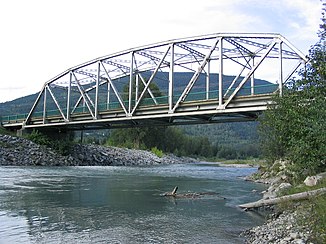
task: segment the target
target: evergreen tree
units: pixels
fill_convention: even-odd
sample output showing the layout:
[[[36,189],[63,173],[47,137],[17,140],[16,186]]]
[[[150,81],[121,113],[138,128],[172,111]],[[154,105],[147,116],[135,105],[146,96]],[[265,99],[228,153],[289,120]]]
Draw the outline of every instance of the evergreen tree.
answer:
[[[296,80],[292,80],[285,89],[283,97],[275,97],[275,103],[264,114],[261,119],[260,133],[262,138],[262,146],[267,157],[272,161],[280,158],[289,160],[297,178],[301,178],[307,175],[326,170],[326,52],[325,48],[326,40],[326,31],[325,4],[322,13],[322,22],[318,35],[320,39],[316,44],[312,46],[309,52],[309,56],[310,60],[305,69],[300,72],[301,78]]]

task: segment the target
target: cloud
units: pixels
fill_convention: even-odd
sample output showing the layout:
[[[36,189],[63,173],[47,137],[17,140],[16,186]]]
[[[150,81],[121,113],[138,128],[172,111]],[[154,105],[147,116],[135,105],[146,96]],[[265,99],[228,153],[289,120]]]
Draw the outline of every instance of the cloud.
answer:
[[[317,0],[246,0],[205,0],[201,1],[193,0],[169,0],[161,1],[143,0],[133,1],[127,0],[111,1],[95,0],[91,1],[83,0],[58,0],[54,1],[34,0],[18,0],[14,1],[1,1],[0,6],[1,37],[0,42],[0,66],[3,71],[0,80],[0,84],[9,83],[13,86],[21,87],[25,86],[29,89],[18,89],[15,94],[22,92],[39,90],[46,81],[69,68],[98,57],[135,47],[171,39],[222,32],[274,32],[281,33],[300,49],[304,51],[316,41],[321,9],[321,2]],[[0,100],[2,102],[7,90],[0,89]]]
[[[294,1],[284,1],[284,2],[288,7],[288,8],[292,9],[301,21],[295,22],[290,22],[290,25],[294,28],[297,33],[297,37],[304,39],[310,39],[311,37],[311,31],[317,32],[319,28],[320,21],[321,15],[322,4],[320,1],[306,0],[298,0]],[[317,15],[320,18],[316,18]]]

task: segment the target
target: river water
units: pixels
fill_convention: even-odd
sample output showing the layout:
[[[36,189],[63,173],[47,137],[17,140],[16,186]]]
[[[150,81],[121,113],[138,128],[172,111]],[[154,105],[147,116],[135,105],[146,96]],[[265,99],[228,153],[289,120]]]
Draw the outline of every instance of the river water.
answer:
[[[243,243],[243,239],[239,237],[240,232],[263,222],[263,218],[252,213],[242,211],[236,207],[238,204],[259,199],[260,195],[253,190],[259,192],[265,189],[263,185],[247,182],[240,178],[254,172],[256,168],[241,168],[219,167],[215,164],[205,163],[140,167],[0,167],[0,243],[145,243]],[[200,198],[171,198],[160,195],[171,190],[178,185],[178,193],[197,192],[213,192],[219,195],[205,195]]]

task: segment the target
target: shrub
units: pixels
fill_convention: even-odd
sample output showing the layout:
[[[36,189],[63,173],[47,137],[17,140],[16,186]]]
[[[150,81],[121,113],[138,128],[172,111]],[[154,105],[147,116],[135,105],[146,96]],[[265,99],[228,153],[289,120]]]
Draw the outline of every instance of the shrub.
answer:
[[[36,130],[33,130],[31,133],[26,135],[25,138],[34,142],[35,143],[40,145],[51,146],[51,141],[47,136]]]
[[[158,149],[157,147],[153,147],[152,149],[151,147],[151,152],[155,154],[157,156],[161,158],[161,156],[162,158],[164,154],[162,150]]]

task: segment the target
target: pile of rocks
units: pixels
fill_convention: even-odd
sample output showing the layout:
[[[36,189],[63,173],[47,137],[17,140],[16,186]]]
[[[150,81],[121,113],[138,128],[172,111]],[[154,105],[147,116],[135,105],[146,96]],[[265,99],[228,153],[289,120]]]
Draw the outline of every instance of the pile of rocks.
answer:
[[[26,139],[5,135],[0,135],[0,165],[23,166],[43,165],[44,166],[105,166],[121,166],[144,165],[167,164],[177,163],[194,162],[194,159],[177,157],[173,155],[164,155],[163,157],[159,157],[149,151],[110,147],[95,145],[83,145],[77,144],[73,146],[70,155],[66,156],[62,156],[50,148],[36,144]]]
[[[307,225],[303,224],[305,220],[305,217],[302,211],[295,211],[291,212],[283,212],[280,216],[275,215],[267,221],[264,225],[252,228],[241,234],[246,237],[246,243],[258,244],[269,243],[276,243],[281,244],[294,243],[298,244],[311,243],[308,241],[310,234],[309,229]],[[299,218],[300,222],[298,223]]]
[[[79,165],[87,165],[108,166],[106,165],[115,166],[124,166],[147,165],[168,164],[179,163],[192,162],[195,160],[188,158],[183,158],[177,157],[173,155],[165,155],[162,157],[157,156],[151,152],[142,150],[129,149],[125,148],[109,147],[97,145],[88,144],[86,145],[75,145],[72,150],[71,156],[75,158],[80,162]]]
[[[53,150],[43,146],[34,143],[26,139],[7,135],[0,135],[0,165],[21,166],[31,166],[38,165],[43,166],[72,165],[76,165],[77,163],[73,157],[69,156],[62,156],[57,153]]]

